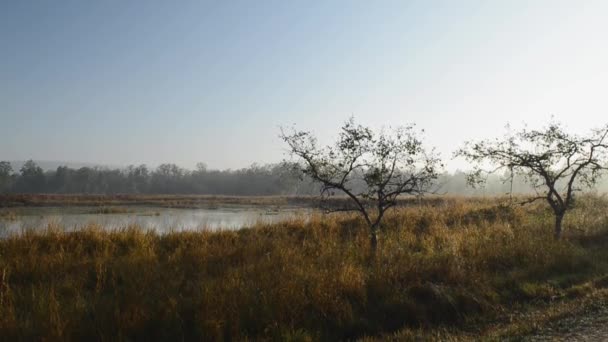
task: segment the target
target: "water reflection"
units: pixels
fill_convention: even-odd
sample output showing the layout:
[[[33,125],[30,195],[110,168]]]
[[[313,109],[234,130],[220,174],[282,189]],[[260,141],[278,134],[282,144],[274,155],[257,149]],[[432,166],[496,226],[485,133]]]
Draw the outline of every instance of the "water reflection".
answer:
[[[95,208],[50,208],[27,208],[19,215],[11,220],[0,220],[0,234],[5,235],[32,229],[36,230],[43,229],[51,225],[59,226],[67,230],[74,230],[93,224],[98,225],[106,229],[118,229],[133,225],[149,230],[153,229],[161,233],[170,231],[193,230],[239,229],[259,223],[275,223],[302,215],[304,211],[295,209],[273,210],[254,208],[222,209],[191,209],[139,208],[133,212],[112,214],[93,214]]]

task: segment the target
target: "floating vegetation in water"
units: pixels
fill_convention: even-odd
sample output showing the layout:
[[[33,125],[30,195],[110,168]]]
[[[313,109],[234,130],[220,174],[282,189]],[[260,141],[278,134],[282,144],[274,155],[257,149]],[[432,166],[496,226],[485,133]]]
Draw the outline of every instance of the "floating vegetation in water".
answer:
[[[155,212],[143,212],[138,214],[138,216],[159,216],[162,214],[158,211],[153,211]]]
[[[131,209],[120,207],[101,207],[93,209],[88,213],[92,214],[121,214],[131,213],[135,212]]]
[[[15,211],[9,210],[11,211],[0,211],[0,220],[4,220],[11,221],[17,220],[19,216],[19,214]]]

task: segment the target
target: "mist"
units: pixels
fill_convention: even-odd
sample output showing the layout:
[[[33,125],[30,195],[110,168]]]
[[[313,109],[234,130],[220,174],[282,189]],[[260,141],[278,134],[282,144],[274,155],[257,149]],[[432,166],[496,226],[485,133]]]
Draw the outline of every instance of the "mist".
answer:
[[[22,163],[0,162],[0,193],[10,194],[19,193],[88,194],[169,194],[216,195],[241,196],[262,196],[279,195],[302,196],[319,195],[320,186],[301,174],[294,163],[254,164],[246,168],[236,169],[210,169],[200,162],[196,169],[187,169],[171,163],[162,164],[154,169],[143,164],[119,168],[96,166],[73,167],[62,165],[53,170],[44,169],[40,164],[52,165],[52,162],[37,162],[30,160]],[[489,174],[483,187],[474,188],[467,184],[466,171],[442,172],[433,189],[436,194],[475,196],[490,196],[503,195],[511,192],[515,194],[532,194],[533,190],[522,177],[516,176],[511,179],[510,174]],[[608,180],[604,178],[592,191],[606,192],[608,188]],[[17,164],[18,169],[12,165]]]

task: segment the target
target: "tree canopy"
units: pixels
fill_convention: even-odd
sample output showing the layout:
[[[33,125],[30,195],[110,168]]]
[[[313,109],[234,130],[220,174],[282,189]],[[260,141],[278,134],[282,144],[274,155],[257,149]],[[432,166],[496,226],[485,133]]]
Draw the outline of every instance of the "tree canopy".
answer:
[[[442,165],[440,160],[432,150],[426,150],[414,126],[399,127],[388,130],[375,131],[356,123],[351,117],[342,127],[335,144],[322,147],[318,146],[317,140],[311,132],[293,130],[289,133],[282,131],[281,138],[288,144],[291,155],[297,158],[302,173],[321,185],[321,196],[325,198],[338,194],[344,195],[351,199],[350,206],[342,208],[329,208],[333,210],[351,210],[360,212],[370,228],[372,237],[372,245],[375,246],[377,230],[386,211],[397,204],[397,198],[402,195],[420,195],[428,192],[438,177]]]
[[[567,210],[573,205],[575,192],[595,186],[606,168],[608,145],[606,138],[608,134],[608,126],[593,130],[586,137],[568,133],[561,124],[553,122],[546,127],[538,130],[524,129],[518,132],[508,134],[502,138],[467,143],[454,155],[463,157],[475,164],[475,169],[469,176],[469,181],[473,184],[482,182],[484,174],[506,169],[512,174],[521,175],[532,187],[537,195],[530,200],[544,199],[550,205],[556,217],[555,236],[559,238],[562,231],[562,220]]]

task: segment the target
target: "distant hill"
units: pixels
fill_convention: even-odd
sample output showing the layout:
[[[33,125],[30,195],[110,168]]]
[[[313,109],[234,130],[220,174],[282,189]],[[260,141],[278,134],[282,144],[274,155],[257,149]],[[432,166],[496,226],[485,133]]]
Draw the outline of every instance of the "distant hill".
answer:
[[[84,167],[97,167],[115,169],[119,169],[124,168],[124,166],[93,163],[79,162],[53,161],[34,160],[43,170],[47,171],[52,170],[56,170],[60,166],[66,166],[73,169],[76,169]],[[15,172],[18,172],[26,161],[22,160],[17,161],[10,161],[12,167]]]

